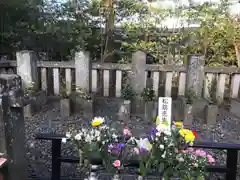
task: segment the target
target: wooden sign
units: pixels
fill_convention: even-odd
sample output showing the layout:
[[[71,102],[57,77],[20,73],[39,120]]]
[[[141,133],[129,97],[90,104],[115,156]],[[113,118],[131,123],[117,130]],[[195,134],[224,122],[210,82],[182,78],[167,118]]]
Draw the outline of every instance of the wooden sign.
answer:
[[[172,98],[170,97],[159,97],[158,108],[158,115],[160,123],[163,123],[168,125],[170,131],[171,127],[172,109]]]

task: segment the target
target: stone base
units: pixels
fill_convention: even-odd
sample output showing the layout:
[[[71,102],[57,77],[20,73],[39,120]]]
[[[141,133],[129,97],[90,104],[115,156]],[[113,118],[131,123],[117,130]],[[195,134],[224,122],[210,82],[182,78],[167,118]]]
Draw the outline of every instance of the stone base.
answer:
[[[133,116],[135,116],[140,117],[140,118],[145,120],[146,121],[152,122],[157,117],[158,113],[158,101],[145,101],[141,99],[137,99],[137,98],[132,100],[131,111]]]
[[[235,115],[235,116],[240,117],[240,100],[238,99],[231,99],[230,102],[230,112]]]
[[[184,112],[184,108],[186,103],[186,101],[184,97],[180,96],[175,102],[174,104],[173,102],[172,111],[173,120],[176,121],[181,121],[181,120],[183,121],[185,116]]]
[[[41,92],[37,92],[35,96],[34,98],[33,96],[33,103],[32,105],[34,112],[38,112],[42,110],[42,108],[46,105],[47,101],[47,95],[45,91],[39,91]]]
[[[65,117],[70,116],[70,100],[68,99],[61,99],[60,102],[60,112],[62,117]]]
[[[158,102],[154,101],[147,101],[146,103],[145,101],[144,110],[144,120],[150,122],[154,122],[157,116],[158,112]]]
[[[194,116],[204,118],[203,115],[204,117],[205,106],[209,104],[209,102],[205,99],[199,99],[195,101],[194,100],[193,107],[193,114]]]
[[[30,103],[25,106],[24,107],[24,117],[30,117],[32,116],[36,113],[42,110],[42,109],[47,103],[47,95],[45,91],[40,91],[36,93],[34,97],[29,97],[28,100],[29,98],[28,102]]]
[[[173,108],[172,115],[173,113],[173,118],[175,121],[184,120],[185,116],[185,109],[186,101],[185,97],[181,96],[176,100],[176,102]],[[205,99],[199,99],[195,101],[194,102],[192,105],[192,111],[191,111],[193,116],[204,118],[204,116],[205,106],[208,105],[208,101]]]
[[[205,118],[205,123],[208,125],[212,125],[216,124],[217,117],[219,108],[218,107],[217,105],[206,105],[205,107],[205,111],[204,115],[205,113],[205,116],[204,120]]]
[[[117,114],[118,118],[118,120],[125,122],[128,122],[130,120],[131,110],[131,101],[129,100],[123,100],[121,104],[120,105],[119,110]]]
[[[24,117],[29,118],[34,114],[31,104],[27,104],[29,105],[24,106],[23,110],[24,108]]]
[[[70,108],[72,113],[81,113],[81,112],[85,114],[83,115],[87,115],[90,118],[92,118],[94,113],[93,109],[94,105],[93,107],[94,100],[92,99],[88,99],[90,100],[86,99],[80,97],[74,96],[72,97],[70,97]]]
[[[187,104],[185,104],[184,107],[184,115],[183,122],[184,126],[189,127],[191,127],[193,122],[193,105]]]

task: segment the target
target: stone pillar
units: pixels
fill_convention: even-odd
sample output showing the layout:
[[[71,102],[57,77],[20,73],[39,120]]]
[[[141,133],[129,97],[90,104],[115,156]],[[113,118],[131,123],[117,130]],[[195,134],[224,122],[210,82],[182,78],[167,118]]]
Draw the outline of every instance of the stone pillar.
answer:
[[[204,73],[204,62],[205,64],[204,57],[201,55],[189,55],[188,58],[187,67],[186,84],[186,91],[189,90],[191,90],[195,92],[198,98],[201,98],[203,89]]]
[[[24,145],[25,143],[25,132],[24,123],[23,108],[24,104],[23,99],[23,92],[22,88],[21,77],[17,75],[13,74],[0,74],[0,82],[1,88],[0,99],[2,110],[2,115],[0,121],[5,124],[5,125],[6,149],[8,161],[8,180],[15,180],[20,178],[22,180],[27,180],[27,167],[26,150]]]
[[[36,54],[32,51],[30,51],[24,50],[26,51],[21,51],[16,53],[17,61],[17,74],[22,77],[23,87],[26,88],[31,88],[33,82],[36,88],[38,88],[38,78],[37,63],[38,59]]]
[[[140,97],[140,95],[143,90],[146,86],[146,78],[145,74],[146,66],[146,55],[145,53],[141,51],[136,51],[132,56],[132,63],[131,74],[131,78],[130,82],[134,92],[137,93],[136,97]]]
[[[85,51],[80,51],[82,52],[76,52],[75,55],[75,74],[76,88],[80,88],[85,90],[89,93],[91,89],[91,63],[89,55],[89,53]]]
[[[140,96],[142,92],[146,86],[146,77],[145,73],[146,67],[146,55],[145,53],[141,51],[136,51],[132,56],[132,66],[131,71],[130,84],[135,94],[137,95],[133,98],[132,103],[132,113],[138,116],[143,117],[144,117],[144,102],[142,101]]]

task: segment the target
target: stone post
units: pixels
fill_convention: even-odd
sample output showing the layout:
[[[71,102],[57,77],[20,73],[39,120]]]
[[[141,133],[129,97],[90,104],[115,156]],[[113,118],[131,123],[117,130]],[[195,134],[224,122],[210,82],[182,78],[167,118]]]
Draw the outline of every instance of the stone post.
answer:
[[[24,145],[25,143],[25,134],[24,123],[23,108],[24,104],[23,99],[23,92],[22,88],[21,77],[17,75],[13,74],[0,74],[0,99],[2,110],[2,114],[0,121],[5,124],[4,130],[5,128],[6,146],[6,153],[8,160],[8,180],[15,180],[20,178],[22,180],[27,180],[27,167],[26,150]]]
[[[26,51],[21,51],[16,53],[17,61],[17,74],[22,77],[23,87],[26,88],[30,88],[33,84],[31,83],[34,83],[34,85],[37,89],[38,87],[38,78],[37,63],[38,59],[36,55],[33,51],[29,51],[25,50]]]
[[[141,51],[136,51],[132,56],[132,66],[131,71],[130,84],[133,90],[136,95],[133,99],[132,106],[132,113],[136,114],[134,115],[139,115],[142,117],[144,117],[144,103],[141,99],[141,96],[140,96],[142,92],[146,86],[146,77],[145,73],[146,67],[146,55],[145,53]]]
[[[203,89],[204,73],[204,58],[202,55],[198,55],[198,54],[196,55],[189,55],[188,58],[187,67],[186,84],[186,91],[191,90],[195,92],[198,98],[201,98]]]
[[[80,51],[82,52],[76,52],[75,55],[75,72],[76,88],[80,88],[85,90],[89,93],[91,90],[91,64],[90,60],[89,53],[85,51]]]

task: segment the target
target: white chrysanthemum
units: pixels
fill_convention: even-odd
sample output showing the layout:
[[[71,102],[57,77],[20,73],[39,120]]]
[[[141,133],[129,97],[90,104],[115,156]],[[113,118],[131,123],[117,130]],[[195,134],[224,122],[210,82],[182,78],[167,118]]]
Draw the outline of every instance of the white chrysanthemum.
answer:
[[[68,138],[72,137],[71,136],[70,132],[66,132],[66,137]]]
[[[98,137],[100,136],[100,131],[96,130],[95,132],[95,136]]]
[[[160,149],[164,149],[164,145],[162,144],[160,144],[159,147]]]
[[[67,142],[67,138],[62,138],[61,142],[62,140],[62,143],[66,143]]]
[[[85,137],[85,141],[89,143],[93,140],[92,136],[88,135]]]
[[[114,132],[112,135],[113,138],[117,138],[117,136]]]
[[[81,140],[82,138],[81,134],[79,133],[76,135],[75,135],[74,139],[77,140]]]
[[[164,158],[166,157],[166,152],[165,150],[161,157]]]

